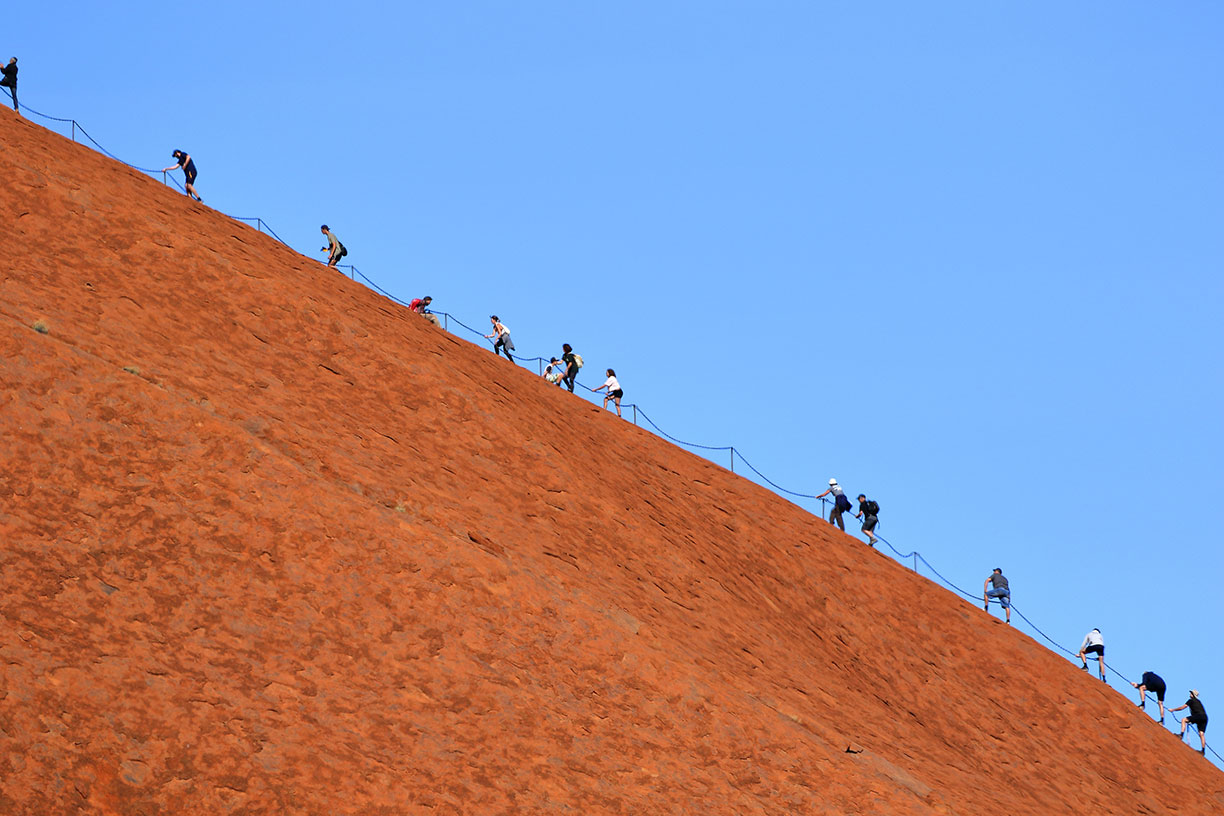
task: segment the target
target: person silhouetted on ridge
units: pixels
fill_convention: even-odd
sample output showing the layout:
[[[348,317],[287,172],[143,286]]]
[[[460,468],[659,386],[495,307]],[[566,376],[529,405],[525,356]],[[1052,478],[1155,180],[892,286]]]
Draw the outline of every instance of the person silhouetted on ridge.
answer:
[[[324,224],[320,228],[322,234],[326,236],[328,240],[328,246],[322,247],[320,251],[328,251],[328,260],[327,265],[332,268],[336,267],[340,259],[347,256],[347,250],[342,243],[331,231],[328,225]]]
[[[565,372],[562,377],[562,382],[567,386],[570,393],[574,392],[577,375],[583,364],[581,356],[574,353],[570,344],[566,343],[563,347],[562,361],[565,367]]]
[[[181,150],[174,150],[171,157],[176,159],[177,163],[162,169],[164,173],[179,168],[184,169],[185,179],[185,188],[186,194],[198,201],[203,202],[194,186],[198,173],[193,160],[189,154]]]
[[[829,523],[838,526],[844,533],[845,525],[842,514],[852,509],[850,501],[835,478],[831,478],[828,483],[830,487],[824,492],[814,498],[821,499],[830,494],[834,495],[833,505],[828,518]]]
[[[1151,691],[1156,695],[1160,713],[1160,723],[1164,724],[1165,712],[1164,702],[1166,691],[1166,683],[1159,675],[1149,671],[1143,674],[1140,683],[1131,683],[1132,686],[1138,689],[1140,696],[1139,708],[1145,708],[1146,702],[1146,692]]]
[[[1197,690],[1190,690],[1190,697],[1185,704],[1176,708],[1168,709],[1171,714],[1189,707],[1190,715],[1181,720],[1180,738],[1184,739],[1188,724],[1194,724],[1198,729],[1201,741],[1201,753],[1205,756],[1206,751],[1205,732],[1207,727],[1208,719],[1205,709],[1199,698]]]
[[[873,500],[868,500],[864,494],[858,495],[859,507],[856,517],[863,520],[861,531],[867,535],[869,546],[874,547],[878,540],[873,532],[878,523],[879,504]]]
[[[1098,661],[1099,676],[1102,682],[1106,682],[1104,657],[1105,647],[1101,633],[1098,628],[1093,628],[1085,637],[1081,645],[1078,656],[1082,663],[1082,671],[1089,671],[1087,660],[1087,655],[1095,655]]]
[[[607,371],[607,379],[604,383],[592,390],[597,391],[606,389],[606,393],[603,400],[603,407],[605,410],[610,399],[614,401],[616,410],[618,417],[622,417],[621,410],[621,400],[623,396],[623,392],[613,369],[609,368]]]
[[[1010,592],[1008,579],[1003,574],[1001,568],[995,568],[991,574],[984,583],[984,610],[989,611],[989,600],[995,598],[1005,610],[1007,623],[1010,623]]]
[[[514,362],[511,352],[515,347],[510,335],[510,330],[502,323],[497,315],[492,315],[490,319],[494,330],[491,334],[483,335],[487,339],[491,339],[496,338],[493,349],[496,355],[500,352],[504,353],[507,359]]]
[[[12,57],[7,65],[0,69],[0,71],[3,75],[3,79],[0,79],[0,87],[8,87],[12,96],[14,110],[19,112],[19,107],[17,97],[17,80],[18,70],[16,57]]]
[[[437,317],[428,308],[432,302],[432,297],[428,295],[422,298],[417,298],[412,300],[409,305],[410,310],[425,317],[429,321],[439,328],[440,323]]]

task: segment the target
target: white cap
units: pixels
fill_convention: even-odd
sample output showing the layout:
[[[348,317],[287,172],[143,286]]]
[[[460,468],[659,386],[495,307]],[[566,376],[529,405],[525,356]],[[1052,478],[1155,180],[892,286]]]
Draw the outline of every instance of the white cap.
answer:
[[[829,478],[829,485],[835,485],[837,484],[837,480],[835,478],[831,478],[830,480]]]

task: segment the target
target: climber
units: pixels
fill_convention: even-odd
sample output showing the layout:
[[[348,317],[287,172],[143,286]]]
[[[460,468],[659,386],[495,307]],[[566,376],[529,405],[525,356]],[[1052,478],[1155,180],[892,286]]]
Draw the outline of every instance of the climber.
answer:
[[[557,358],[553,356],[545,368],[543,376],[549,384],[555,384],[560,388],[562,375],[560,370],[561,364]]]
[[[1010,624],[1010,592],[1008,579],[1002,573],[1001,568],[995,568],[991,574],[984,583],[984,609],[989,611],[989,600],[995,597],[1006,612],[1006,621]]]
[[[621,400],[623,396],[623,391],[620,386],[613,369],[609,368],[607,371],[607,379],[605,383],[593,389],[595,392],[606,389],[606,393],[603,400],[603,407],[605,410],[610,399],[614,401],[618,417],[622,417],[621,410]]]
[[[1190,690],[1190,697],[1185,704],[1176,708],[1169,709],[1170,714],[1188,708],[1191,715],[1181,720],[1181,727],[1180,738],[1184,739],[1187,724],[1194,724],[1198,729],[1201,742],[1201,752],[1205,757],[1206,751],[1205,734],[1208,722],[1208,718],[1203,705],[1199,699],[1198,690]]]
[[[184,170],[186,182],[185,190],[188,195],[198,201],[203,202],[194,186],[194,182],[198,175],[196,167],[190,155],[181,150],[174,150],[171,157],[177,159],[177,163],[162,169],[164,173],[179,168]]]
[[[1146,692],[1151,691],[1156,695],[1160,712],[1160,723],[1164,724],[1165,711],[1164,700],[1166,692],[1166,685],[1163,679],[1153,672],[1148,671],[1143,674],[1140,683],[1130,683],[1133,687],[1138,689],[1140,696],[1139,708],[1145,708],[1146,702]]]
[[[874,547],[878,540],[873,532],[878,523],[879,504],[873,500],[868,500],[864,494],[858,495],[859,509],[855,516],[863,520],[861,531],[867,535],[869,546]]]
[[[17,78],[18,70],[16,57],[12,57],[7,65],[0,69],[0,73],[3,73],[3,79],[0,79],[0,87],[5,87],[9,88],[12,96],[14,110],[18,112],[19,108],[16,91],[17,87]]]
[[[328,225],[324,224],[320,228],[322,234],[326,236],[328,240],[328,246],[320,248],[320,251],[327,251],[329,255],[327,265],[333,268],[337,266],[339,260],[347,255],[347,250],[342,243],[331,231]]]
[[[831,493],[834,497],[833,506],[828,519],[829,523],[838,526],[844,533],[845,525],[842,516],[844,512],[852,509],[852,505],[835,478],[831,478],[828,483],[830,488],[814,498],[820,499]]]
[[[1078,656],[1082,663],[1082,671],[1089,671],[1086,655],[1095,655],[1098,661],[1099,676],[1102,682],[1106,682],[1104,657],[1105,647],[1101,633],[1098,628],[1094,628],[1085,637],[1081,645]]]
[[[574,353],[570,344],[566,343],[563,347],[562,361],[565,365],[565,372],[562,377],[562,382],[567,386],[570,393],[574,392],[576,380],[579,371],[583,364],[581,356]]]
[[[432,297],[428,295],[422,298],[417,298],[412,300],[409,305],[409,310],[423,316],[437,327],[441,327],[438,318],[428,308],[432,302]]]
[[[514,362],[510,352],[515,349],[508,327],[501,323],[498,316],[494,315],[490,318],[495,332],[483,336],[487,339],[496,338],[493,349],[496,354],[503,351],[507,359]]]

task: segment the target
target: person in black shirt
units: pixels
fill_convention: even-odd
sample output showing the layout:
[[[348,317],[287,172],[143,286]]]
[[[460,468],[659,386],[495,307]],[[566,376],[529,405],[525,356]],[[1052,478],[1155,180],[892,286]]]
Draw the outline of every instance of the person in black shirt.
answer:
[[[1005,610],[1007,623],[1010,624],[1010,591],[1008,579],[1003,574],[1001,568],[995,568],[991,574],[984,583],[984,610],[989,611],[989,600],[995,598]]]
[[[877,503],[868,499],[861,493],[858,497],[859,508],[855,516],[864,520],[860,530],[867,535],[869,546],[874,547],[878,540],[873,532],[878,523],[878,514],[879,508]]]
[[[1145,708],[1146,698],[1146,691],[1152,691],[1157,697],[1160,713],[1160,723],[1164,723],[1165,710],[1164,701],[1166,690],[1166,685],[1162,678],[1153,672],[1148,671],[1143,674],[1140,683],[1132,683],[1132,686],[1138,689],[1140,696],[1139,708]]]
[[[0,79],[0,87],[6,87],[10,89],[13,101],[13,107],[15,111],[19,110],[18,102],[16,93],[18,69],[17,64],[17,58],[15,56],[0,70],[3,74],[3,79]]]
[[[1188,724],[1193,724],[1197,727],[1201,741],[1201,753],[1205,756],[1206,748],[1205,734],[1208,722],[1208,718],[1203,705],[1199,699],[1197,690],[1190,690],[1190,697],[1185,704],[1176,708],[1169,709],[1170,713],[1174,713],[1189,708],[1190,716],[1182,719],[1180,736],[1183,740]]]
[[[570,344],[563,344],[563,350],[562,361],[565,365],[566,369],[561,381],[567,386],[570,393],[574,393],[576,378],[580,368],[577,359]]]
[[[184,170],[186,180],[185,187],[186,193],[191,197],[198,201],[202,202],[202,197],[200,197],[194,187],[194,182],[197,176],[197,171],[191,156],[185,152],[180,150],[173,150],[172,157],[176,159],[177,163],[162,169],[164,172],[179,168]]]

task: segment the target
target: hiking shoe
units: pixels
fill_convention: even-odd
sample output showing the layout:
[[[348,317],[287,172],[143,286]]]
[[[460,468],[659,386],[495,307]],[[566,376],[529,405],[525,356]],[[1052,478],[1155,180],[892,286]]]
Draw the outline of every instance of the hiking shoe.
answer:
[[[1145,703],[1139,703],[1141,704],[1137,704],[1137,707],[1141,709],[1145,709]]]
[[[1087,672],[1089,671],[1089,667],[1086,664],[1081,667],[1082,671]]]

